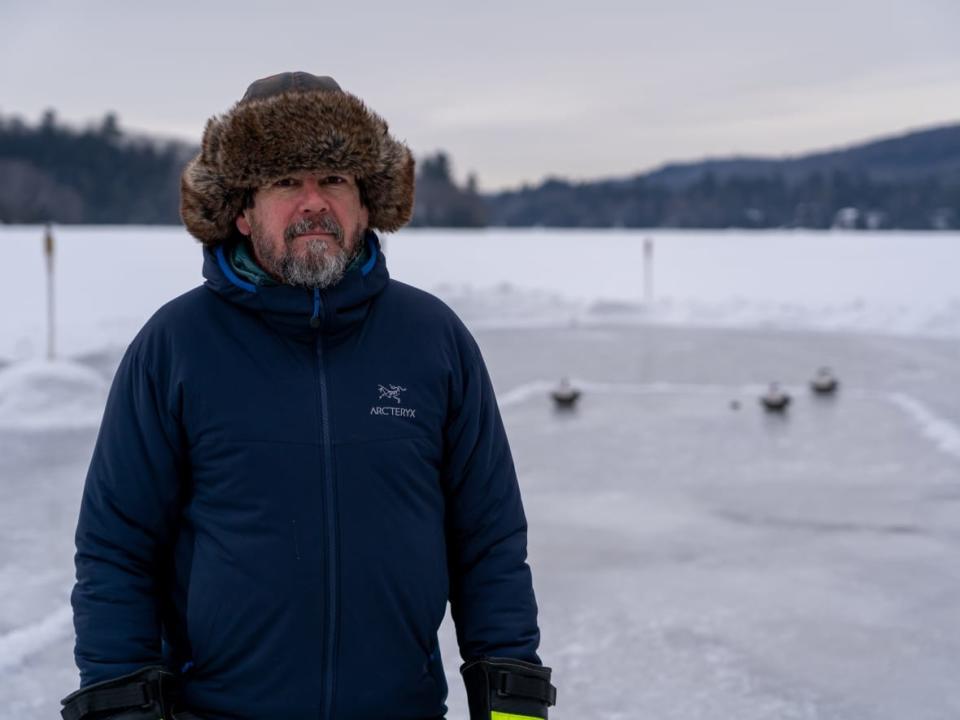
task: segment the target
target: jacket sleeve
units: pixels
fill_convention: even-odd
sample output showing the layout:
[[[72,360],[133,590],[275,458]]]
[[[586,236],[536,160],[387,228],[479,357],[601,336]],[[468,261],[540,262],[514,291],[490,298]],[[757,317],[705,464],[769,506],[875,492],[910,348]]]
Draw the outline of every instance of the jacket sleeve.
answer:
[[[451,607],[461,655],[465,661],[490,656],[518,659],[539,664],[537,610],[530,569],[526,561],[527,526],[514,465],[493,389],[479,350],[470,337],[451,390],[451,401],[445,433],[445,468],[447,492],[447,528]]]
[[[111,389],[84,488],[76,535],[76,582],[72,595],[76,636],[75,655],[82,687],[130,673],[146,666],[162,664],[159,588],[164,582],[178,511],[184,451],[176,409],[176,392],[163,391],[133,345],[120,364]]]

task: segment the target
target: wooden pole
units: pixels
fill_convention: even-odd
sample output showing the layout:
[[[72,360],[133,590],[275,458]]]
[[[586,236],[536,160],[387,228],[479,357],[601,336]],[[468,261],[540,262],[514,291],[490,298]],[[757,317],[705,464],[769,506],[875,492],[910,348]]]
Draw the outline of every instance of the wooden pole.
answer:
[[[654,293],[653,282],[653,266],[654,244],[653,239],[648,237],[644,239],[644,305],[648,308],[652,307]]]
[[[54,240],[51,226],[48,222],[45,228],[44,243],[44,252],[46,261],[47,279],[47,357],[51,362],[55,357],[55,327],[54,322],[55,318],[54,293]]]

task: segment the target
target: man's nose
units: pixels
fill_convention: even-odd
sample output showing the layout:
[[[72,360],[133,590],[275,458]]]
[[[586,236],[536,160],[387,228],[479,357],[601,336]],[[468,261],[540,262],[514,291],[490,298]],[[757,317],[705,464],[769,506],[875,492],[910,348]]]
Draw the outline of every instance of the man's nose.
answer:
[[[318,214],[329,212],[330,208],[329,198],[324,187],[319,184],[316,180],[310,179],[302,184],[301,189],[299,207],[299,211],[303,214]]]

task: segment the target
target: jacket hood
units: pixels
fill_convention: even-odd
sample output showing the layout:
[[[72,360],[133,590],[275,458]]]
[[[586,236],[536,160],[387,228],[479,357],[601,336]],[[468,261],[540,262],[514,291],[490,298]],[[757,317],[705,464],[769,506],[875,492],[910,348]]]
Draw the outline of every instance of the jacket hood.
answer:
[[[312,289],[287,285],[258,286],[245,281],[235,273],[228,260],[229,249],[222,246],[204,248],[203,274],[206,287],[226,300],[263,317],[265,321],[282,333],[302,339],[312,339],[319,333],[334,335],[363,320],[373,299],[385,288],[390,278],[378,236],[368,229],[364,238],[371,255],[365,264],[349,270],[336,285],[322,289]]]

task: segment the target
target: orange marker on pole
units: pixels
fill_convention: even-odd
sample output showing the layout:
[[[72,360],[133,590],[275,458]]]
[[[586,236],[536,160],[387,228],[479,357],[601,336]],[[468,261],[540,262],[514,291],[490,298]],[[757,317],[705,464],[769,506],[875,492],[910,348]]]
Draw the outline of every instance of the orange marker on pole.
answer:
[[[54,320],[55,316],[54,307],[54,241],[51,224],[47,223],[45,228],[44,245],[44,252],[46,261],[47,275],[47,308],[48,314],[47,358],[52,361],[55,356],[55,339]]]

